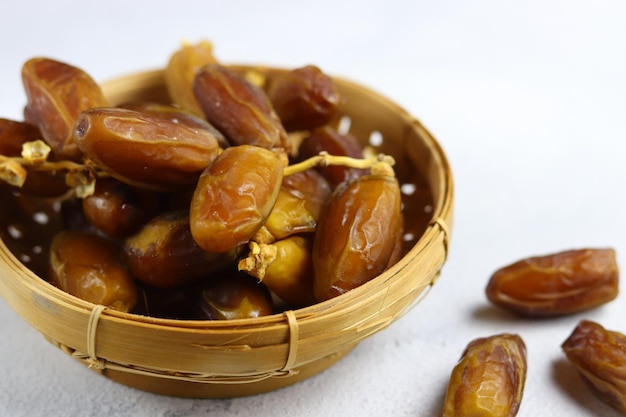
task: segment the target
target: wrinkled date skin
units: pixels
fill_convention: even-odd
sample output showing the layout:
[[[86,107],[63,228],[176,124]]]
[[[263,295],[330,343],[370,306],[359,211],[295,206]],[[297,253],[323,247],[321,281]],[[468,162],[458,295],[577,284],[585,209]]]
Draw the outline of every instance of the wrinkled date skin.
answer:
[[[291,148],[286,132],[264,91],[257,87],[235,72],[220,65],[207,65],[198,72],[194,82],[194,93],[208,121],[224,134],[232,145],[254,145],[269,149],[282,147],[289,152]]]
[[[84,71],[74,66],[47,58],[32,58],[25,63],[22,68],[22,79],[27,98],[25,113],[26,120],[38,126],[45,140],[58,158],[74,160],[79,161],[81,157],[81,153],[74,141],[73,128],[77,118],[84,110],[94,107],[108,106],[108,102],[98,84]]]
[[[363,158],[363,150],[356,137],[350,134],[342,134],[338,132],[330,126],[324,126],[313,130],[303,141],[300,146],[298,152],[298,159],[302,160],[317,155],[321,152],[326,152],[331,155],[340,156],[347,156],[359,159]],[[336,165],[317,168],[324,176],[333,189],[342,182],[357,178],[368,173],[367,170]]]
[[[172,288],[205,278],[229,265],[234,265],[237,253],[233,251],[225,253],[209,253],[200,248],[192,237],[189,224],[189,217],[187,211],[177,211],[162,214],[149,221],[138,233],[126,239],[123,248],[124,258],[130,270],[138,280],[153,287],[160,288]]]
[[[42,139],[41,133],[38,127],[30,123],[0,118],[0,155],[11,157],[19,157],[22,152],[22,147],[25,143],[37,140]],[[28,195],[45,198],[58,197],[68,191],[68,187],[65,182],[64,176],[48,172],[41,172],[30,170],[27,174],[26,180],[20,189],[20,191]],[[0,186],[6,186],[6,182],[0,180]]]
[[[561,346],[567,358],[578,370],[582,376],[590,385],[598,397],[626,415],[626,337],[623,333],[607,330],[597,323],[583,319],[568,338]]]
[[[208,252],[221,253],[229,251],[249,241],[252,237],[264,224],[277,200],[283,177],[284,163],[280,156],[272,151],[255,146],[240,145],[227,148],[201,175],[192,199],[190,209],[190,221],[191,233],[198,244]]]
[[[96,182],[94,194],[82,199],[82,211],[89,223],[109,236],[115,238],[124,238],[136,232],[151,218],[157,214],[159,203],[159,196],[154,192],[133,187],[112,178],[101,178]]]
[[[310,65],[288,71],[270,73],[266,84],[264,88],[275,110],[287,131],[309,130],[329,123],[337,113],[338,108],[342,102],[342,98],[331,77],[323,73],[318,67]]]
[[[51,244],[50,255],[51,282],[59,288],[66,292],[84,300],[128,313],[137,303],[138,291],[134,280],[121,261],[119,247],[111,241],[101,236],[84,232],[72,231],[62,231],[55,236]]]
[[[140,187],[164,191],[194,184],[200,174],[215,158],[221,150],[217,139],[211,130],[198,128],[198,119],[181,117],[173,119],[171,113],[143,112],[126,109],[109,107],[88,109],[79,116],[74,131],[74,136],[76,143],[83,153],[105,172],[123,182]]]
[[[273,314],[273,308],[271,296],[266,286],[244,273],[236,272],[222,276],[215,277],[199,288],[194,290],[197,295],[195,305],[197,318],[207,320],[226,320],[256,318]]]
[[[527,258],[500,269],[493,274],[486,288],[487,298],[496,305],[521,315],[535,317],[546,317],[576,313],[609,302],[617,297],[619,274],[615,251],[611,249],[581,249],[566,251],[549,255]]]
[[[314,291],[317,301],[324,301],[353,289],[374,278],[388,268],[388,264],[396,246],[397,234],[402,234],[401,195],[397,179],[387,175],[365,175],[354,181],[345,183],[334,191],[328,204],[318,221],[312,255],[315,274]]]
[[[452,371],[444,403],[443,417],[470,417],[475,416],[512,417],[516,416],[522,400],[527,370],[526,347],[523,341],[518,335],[506,334],[501,334],[488,337],[476,339],[469,343],[459,362]]]

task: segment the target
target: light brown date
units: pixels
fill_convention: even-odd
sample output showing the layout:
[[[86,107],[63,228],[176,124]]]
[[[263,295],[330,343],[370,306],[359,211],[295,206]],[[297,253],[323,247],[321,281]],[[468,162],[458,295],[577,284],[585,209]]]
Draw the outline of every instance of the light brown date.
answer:
[[[497,270],[492,276],[486,288],[486,296],[492,303],[515,313],[526,316],[543,317],[570,314],[593,308],[617,298],[619,273],[614,249],[580,249],[566,251],[548,255],[527,258]]]
[[[81,160],[81,153],[74,141],[73,128],[77,118],[85,110],[92,107],[107,106],[108,102],[99,86],[84,70],[68,64],[47,58],[32,58],[25,63],[22,68],[22,79],[27,97],[27,105],[24,113],[27,121],[39,127],[44,139],[59,159]]]
[[[186,44],[172,54],[164,71],[166,85],[169,95],[175,103],[197,115],[203,115],[203,112],[193,92],[193,85],[196,74],[204,66],[210,64],[216,64],[217,61],[213,53],[213,44],[207,41],[202,41],[196,44]]]
[[[201,175],[192,198],[190,209],[190,221],[191,233],[198,244],[206,251],[216,253],[227,252],[249,241],[252,237],[264,224],[276,202],[283,178],[284,163],[282,158],[274,152],[257,146],[240,145],[227,148]]]
[[[144,225],[138,233],[126,239],[123,246],[123,255],[129,269],[138,280],[153,287],[162,288],[178,287],[200,279],[205,278],[229,265],[234,265],[237,254],[235,250],[224,253],[209,253],[200,248],[191,235],[188,211],[178,211],[160,214]]]
[[[328,124],[336,114],[339,106],[342,102],[342,98],[331,77],[322,72],[317,66],[308,65],[303,67],[283,72],[270,72],[268,79],[264,88],[275,110],[287,131],[310,130],[314,128]]]
[[[277,251],[275,260],[267,267],[262,282],[281,299],[293,307],[301,307],[314,303],[313,288],[313,281],[314,277],[311,253],[312,249],[312,238],[303,236],[295,235],[272,243]]]
[[[200,70],[196,76],[194,83],[194,93],[208,121],[226,136],[232,145],[254,145],[269,149],[282,147],[287,151],[291,151],[291,146],[285,130],[263,90],[256,86],[234,71],[219,65],[207,65]]]
[[[275,240],[279,240],[298,233],[314,233],[317,225],[317,221],[322,209],[330,198],[331,190],[326,180],[314,169],[309,169],[284,177],[277,200],[269,216],[255,239],[258,243],[270,243]]]
[[[312,253],[315,274],[314,289],[316,300],[321,301],[334,297],[357,287],[374,278],[388,268],[390,259],[397,245],[397,235],[402,233],[401,195],[397,179],[388,175],[374,175],[368,174],[339,186],[333,193],[329,202],[319,218]]]
[[[444,402],[443,417],[467,417],[474,416],[513,417],[517,414],[522,400],[527,370],[526,347],[521,337],[511,334],[500,334],[493,336],[475,339],[469,343],[462,355],[461,359],[452,371]]]
[[[126,312],[131,310],[137,302],[137,288],[134,280],[121,261],[119,247],[111,241],[98,235],[82,232],[62,231],[55,236],[51,244],[50,253],[51,282],[64,291],[84,300]]]
[[[583,379],[588,382],[597,396],[604,401],[626,415],[626,337],[623,333],[607,330],[599,324],[588,320],[582,320],[562,345],[563,351],[570,362],[577,368]]]
[[[109,107],[85,110],[78,118],[74,131],[74,138],[80,150],[100,168],[119,180],[134,186],[159,190],[167,190],[194,185],[200,174],[215,158],[221,150],[217,139],[211,130],[198,129],[197,118],[192,119],[180,117],[173,120],[169,113],[143,112],[127,109]]]

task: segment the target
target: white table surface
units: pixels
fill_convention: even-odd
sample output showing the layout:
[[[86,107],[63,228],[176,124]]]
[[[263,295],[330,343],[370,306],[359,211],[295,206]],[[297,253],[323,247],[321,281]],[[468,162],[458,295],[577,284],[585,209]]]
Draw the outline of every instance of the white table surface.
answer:
[[[192,400],[153,395],[115,384],[78,364],[44,340],[0,299],[0,416],[272,416],[439,416],[449,375],[465,345],[474,338],[502,332],[518,332],[527,343],[529,368],[520,416],[610,416],[618,414],[593,396],[564,358],[559,346],[582,318],[592,319],[611,329],[626,332],[626,301],[623,295],[599,309],[558,319],[538,321],[517,319],[489,305],[483,291],[494,269],[524,257],[583,247],[614,247],[620,264],[626,264],[626,3],[620,0],[518,1],[399,1],[395,0],[348,2],[320,0],[314,2],[264,1],[128,1],[86,2],[26,0],[0,3],[0,117],[20,118],[25,99],[19,75],[23,61],[42,54],[77,65],[99,80],[163,65],[182,40],[211,39],[222,62],[261,63],[295,67],[313,62],[330,74],[345,76],[385,94],[420,119],[436,136],[449,157],[455,176],[455,218],[450,256],[440,280],[421,304],[387,329],[363,342],[347,357],[323,373],[288,388],[254,397],[224,400]]]

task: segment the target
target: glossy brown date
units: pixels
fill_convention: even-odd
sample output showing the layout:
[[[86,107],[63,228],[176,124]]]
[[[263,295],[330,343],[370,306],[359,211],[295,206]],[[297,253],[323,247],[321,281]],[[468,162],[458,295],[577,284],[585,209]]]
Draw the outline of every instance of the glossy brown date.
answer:
[[[257,234],[259,238],[254,240],[261,243],[269,243],[275,240],[279,240],[295,234],[308,233],[314,233],[317,225],[317,221],[322,209],[329,199],[332,191],[326,180],[314,169],[309,169],[284,177],[276,203],[261,230],[269,234],[269,240],[264,233]]]
[[[583,379],[589,383],[598,397],[626,415],[626,335],[620,332],[607,330],[599,324],[588,320],[582,320],[562,345],[562,349],[569,361],[577,368]]]
[[[194,93],[208,121],[226,136],[232,145],[254,145],[268,149],[281,147],[290,152],[291,146],[285,130],[265,93],[259,88],[234,71],[219,65],[207,65],[198,72],[194,82]]]
[[[45,140],[58,158],[74,160],[81,160],[81,152],[74,141],[73,128],[78,116],[85,110],[92,107],[108,106],[108,102],[99,86],[84,70],[68,64],[47,58],[31,58],[22,66],[22,79],[27,98],[25,113],[26,120],[39,128]]]
[[[300,145],[298,152],[298,159],[302,160],[317,155],[321,152],[326,152],[331,155],[340,156],[346,156],[359,159],[363,158],[363,150],[356,137],[350,134],[343,134],[328,125],[315,129],[304,139]],[[342,182],[357,178],[362,175],[367,174],[367,170],[359,169],[338,165],[330,165],[316,168],[322,173],[333,189]]]
[[[89,223],[109,236],[115,238],[123,238],[136,232],[151,218],[159,211],[159,196],[154,192],[133,187],[112,178],[102,178],[97,180],[94,193],[82,200],[82,210]]]
[[[177,211],[162,214],[156,217],[143,226],[138,233],[127,238],[123,246],[124,259],[129,269],[138,280],[153,287],[162,288],[178,287],[200,279],[205,278],[229,265],[235,265],[237,251],[231,251],[224,253],[209,253],[200,248],[191,235],[188,212],[184,211]]]
[[[255,279],[243,273],[235,272],[214,277],[208,281],[197,290],[196,303],[197,318],[209,320],[226,320],[256,318],[273,314],[273,308],[271,296],[266,287]]]
[[[317,66],[308,65],[303,67],[283,72],[270,72],[264,88],[275,110],[287,131],[309,130],[329,123],[337,113],[338,107],[342,102],[342,98],[331,77],[322,72]]]
[[[357,287],[374,278],[388,268],[390,259],[396,247],[397,235],[402,233],[401,195],[397,179],[387,175],[367,175],[341,185],[334,191],[328,204],[319,219],[312,251],[315,274],[314,291],[317,301],[322,301],[339,295]]]
[[[136,186],[158,190],[168,190],[193,185],[207,165],[214,160],[221,150],[217,139],[210,130],[199,129],[196,121],[181,117],[173,120],[168,113],[143,112],[119,108],[108,107],[88,109],[79,116],[74,131],[74,138],[80,150],[100,168],[120,181]]]
[[[281,299],[292,307],[299,307],[314,304],[313,283],[314,276],[312,259],[311,255],[313,242],[310,237],[295,235],[272,243],[276,250],[276,258],[267,267],[262,282]]]
[[[616,261],[616,255],[614,249],[581,249],[566,251],[548,255],[526,258],[497,270],[492,276],[486,288],[487,298],[495,305],[524,316],[543,317],[570,314],[596,307],[615,299],[618,294],[619,271]]]
[[[274,152],[260,147],[248,145],[240,145],[227,148],[201,175],[191,201],[190,214],[191,233],[198,244],[206,251],[216,253],[227,252],[249,241],[252,237],[264,224],[274,206],[279,193],[283,177],[284,162],[280,156]]]
[[[50,258],[51,282],[59,288],[68,293],[87,301],[125,312],[130,311],[135,305],[137,301],[137,288],[134,280],[121,261],[119,247],[111,241],[98,235],[89,233],[69,231],[62,231],[55,236],[52,242],[50,250]]]
[[[488,337],[476,339],[469,343],[451,374],[444,403],[443,417],[463,417],[474,416],[513,417],[517,414],[522,400],[527,370],[526,347],[522,339],[518,335],[506,334],[501,334]]]

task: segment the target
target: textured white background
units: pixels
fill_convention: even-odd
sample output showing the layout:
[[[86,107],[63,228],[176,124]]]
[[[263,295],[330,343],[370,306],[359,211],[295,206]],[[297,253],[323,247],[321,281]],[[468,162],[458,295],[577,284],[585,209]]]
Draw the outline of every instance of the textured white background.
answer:
[[[620,264],[626,265],[626,122],[626,3],[620,0],[488,1],[469,0],[409,1],[394,0],[347,2],[320,0],[313,2],[269,1],[121,1],[93,2],[4,0],[0,1],[0,117],[20,118],[25,99],[19,76],[21,64],[31,56],[45,55],[80,66],[100,81],[130,72],[162,66],[182,40],[211,39],[221,61],[296,66],[313,63],[330,73],[350,78],[387,95],[421,120],[439,140],[451,160],[456,182],[455,220],[450,257],[440,280],[423,302],[394,325],[359,345],[349,356],[325,372],[287,389],[254,397],[226,400],[188,400],[152,395],[117,385],[91,372],[54,348],[0,300],[0,415],[5,416],[273,416],[439,416],[449,374],[465,345],[473,338],[506,331],[519,333],[527,343],[529,370],[520,416],[611,416],[617,414],[593,396],[565,360],[559,346],[581,318],[593,319],[612,329],[626,332],[624,296],[601,308],[574,316],[542,321],[520,320],[488,305],[483,290],[492,271],[522,257],[580,247],[615,247]]]

